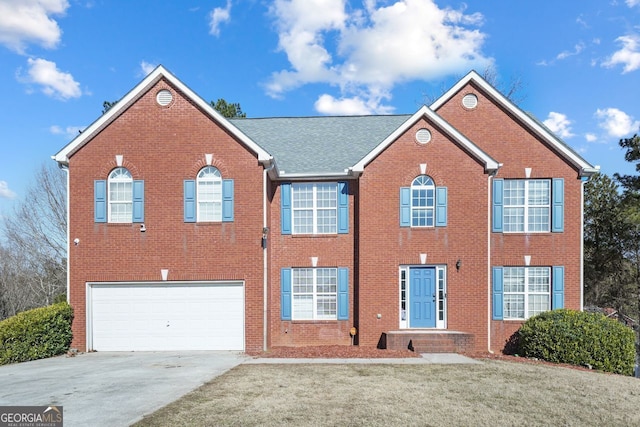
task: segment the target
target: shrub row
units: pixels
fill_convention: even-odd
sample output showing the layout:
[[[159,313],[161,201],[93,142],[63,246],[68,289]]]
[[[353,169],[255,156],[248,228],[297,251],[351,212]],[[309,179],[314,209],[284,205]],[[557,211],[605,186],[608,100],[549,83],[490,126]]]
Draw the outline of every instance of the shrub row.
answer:
[[[0,365],[11,363],[20,362],[45,358],[65,353],[69,348],[72,337],[71,324],[73,317],[72,307],[67,302],[61,302],[52,305],[22,312],[0,322]]]
[[[518,331],[518,352],[521,356],[538,358],[551,362],[585,366],[590,366],[595,369],[626,375],[633,375],[635,360],[635,335],[632,329],[615,320],[607,318],[603,314],[582,312],[565,309],[543,312],[527,320]]]

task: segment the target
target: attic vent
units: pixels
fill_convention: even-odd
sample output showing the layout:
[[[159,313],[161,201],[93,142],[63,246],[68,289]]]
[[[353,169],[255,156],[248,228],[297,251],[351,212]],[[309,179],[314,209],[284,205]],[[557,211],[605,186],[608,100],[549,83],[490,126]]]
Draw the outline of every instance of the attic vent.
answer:
[[[421,144],[426,144],[431,141],[432,136],[430,131],[428,129],[422,128],[417,131],[415,135],[416,141]]]
[[[172,93],[168,90],[164,89],[164,90],[159,91],[156,96],[156,100],[158,104],[162,106],[166,106],[170,104],[172,101],[173,97]]]
[[[465,95],[462,100],[462,104],[465,108],[469,109],[473,109],[477,107],[478,101],[478,99],[476,95],[470,93]]]

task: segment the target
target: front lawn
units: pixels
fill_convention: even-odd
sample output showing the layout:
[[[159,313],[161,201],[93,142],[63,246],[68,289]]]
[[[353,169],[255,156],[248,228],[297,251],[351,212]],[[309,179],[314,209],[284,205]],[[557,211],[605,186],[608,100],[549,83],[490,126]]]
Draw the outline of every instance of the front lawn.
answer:
[[[621,426],[640,425],[640,380],[630,377],[549,366],[488,360],[476,365],[256,365],[241,365],[144,419],[137,426],[394,426]]]

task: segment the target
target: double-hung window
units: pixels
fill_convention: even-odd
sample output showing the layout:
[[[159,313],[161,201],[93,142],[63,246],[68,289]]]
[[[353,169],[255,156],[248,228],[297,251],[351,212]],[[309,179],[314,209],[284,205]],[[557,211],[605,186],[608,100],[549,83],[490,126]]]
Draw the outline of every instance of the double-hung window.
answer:
[[[548,232],[550,229],[550,180],[546,179],[540,180],[504,180],[504,232]]]
[[[412,227],[433,227],[435,214],[435,186],[433,180],[429,177],[425,175],[421,175],[414,179],[411,186],[411,221]]]
[[[131,173],[127,169],[122,167],[118,167],[111,172],[108,178],[108,190],[109,188],[108,202],[109,222],[114,223],[128,223],[132,222],[133,204],[133,181]]]
[[[492,230],[495,232],[514,233],[564,232],[564,178],[555,178],[553,179],[495,179],[493,183],[493,225]]]
[[[292,276],[292,312],[293,320],[335,320],[337,316],[337,268],[295,268],[291,270]]]
[[[292,184],[292,194],[293,234],[333,234],[337,233],[338,203],[338,188],[337,183],[307,183],[303,184]]]
[[[94,181],[94,222],[99,223],[139,223],[144,222],[144,180],[134,180],[129,170],[123,167],[117,167],[109,173],[107,180],[101,179]]]
[[[551,293],[550,284],[551,282],[550,267],[504,267],[503,273],[504,287],[504,319],[526,319],[542,312],[550,310],[550,297]]]
[[[197,222],[218,222],[222,220],[222,178],[220,172],[216,167],[208,166],[198,172],[196,183],[197,183]]]

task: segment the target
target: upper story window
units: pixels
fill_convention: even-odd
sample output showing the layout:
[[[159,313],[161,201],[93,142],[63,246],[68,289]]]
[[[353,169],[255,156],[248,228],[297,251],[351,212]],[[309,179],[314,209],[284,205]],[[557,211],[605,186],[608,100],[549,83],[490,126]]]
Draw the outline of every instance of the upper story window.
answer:
[[[94,222],[123,223],[144,222],[144,181],[140,180],[133,180],[132,176],[129,170],[123,167],[117,167],[110,172],[107,180],[94,180]]]
[[[184,180],[184,222],[234,222],[234,179],[223,179],[220,170],[212,166],[206,166],[198,172],[196,179]]]
[[[434,227],[435,187],[433,180],[429,177],[425,175],[421,175],[414,179],[411,186],[411,223],[412,227]]]
[[[504,185],[504,232],[548,232],[550,228],[550,180],[505,180]]]
[[[494,184],[493,199],[493,231],[509,233],[563,232],[564,216],[564,179],[495,179]]]
[[[404,187],[400,188],[400,227],[414,227],[419,228],[447,226],[447,187],[436,187],[432,178],[426,175],[419,175],[412,182],[410,187]]]
[[[333,234],[337,233],[337,183],[317,183],[315,184],[292,184],[292,191],[293,234]]]
[[[197,222],[218,222],[222,220],[222,178],[220,172],[216,167],[208,166],[199,171],[197,178]]]
[[[284,183],[280,184],[281,192],[281,208],[282,234],[310,235],[315,234],[339,234],[348,233],[349,216],[348,211],[348,187],[346,182],[329,182],[327,183]]]
[[[109,197],[108,195],[109,222],[116,223],[123,223],[132,222],[133,202],[133,181],[131,173],[125,168],[120,167],[113,170],[108,177]]]

